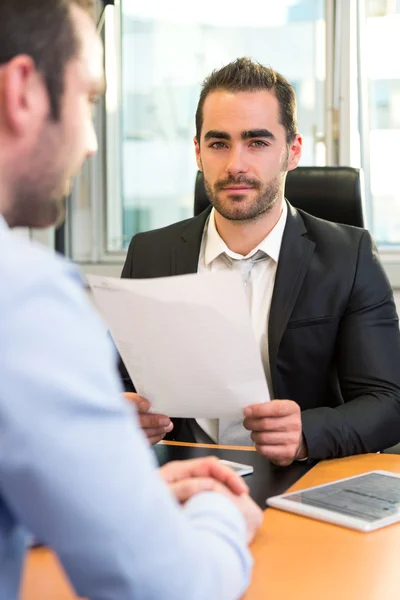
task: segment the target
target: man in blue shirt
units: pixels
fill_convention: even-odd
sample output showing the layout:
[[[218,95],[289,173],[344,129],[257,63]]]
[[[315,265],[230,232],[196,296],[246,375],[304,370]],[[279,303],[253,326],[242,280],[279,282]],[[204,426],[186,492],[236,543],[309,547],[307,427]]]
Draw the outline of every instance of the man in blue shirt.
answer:
[[[55,550],[78,594],[93,600],[171,599],[232,599],[241,595],[249,581],[252,562],[247,547],[260,523],[262,513],[251,500],[242,481],[213,459],[169,464],[157,473],[155,462],[131,405],[123,399],[115,367],[115,354],[85,296],[78,273],[72,265],[10,232],[11,227],[47,227],[63,217],[66,183],[97,148],[90,107],[103,88],[102,48],[88,11],[89,0],[0,0],[0,429],[0,599],[16,600],[28,531]]]

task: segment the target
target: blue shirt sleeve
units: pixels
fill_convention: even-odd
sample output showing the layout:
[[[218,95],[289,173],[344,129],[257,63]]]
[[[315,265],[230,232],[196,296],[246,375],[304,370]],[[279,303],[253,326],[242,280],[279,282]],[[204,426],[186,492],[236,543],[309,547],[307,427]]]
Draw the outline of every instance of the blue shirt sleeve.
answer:
[[[0,303],[3,310],[0,331],[3,347],[0,364],[0,480],[1,494],[16,518],[38,538],[55,549],[77,593],[92,600],[169,600],[232,599],[240,596],[250,581],[251,558],[247,548],[245,523],[240,513],[228,499],[216,493],[201,493],[181,509],[157,473],[154,457],[139,426],[133,409],[122,397],[115,367],[115,354],[101,323],[76,280],[73,268],[54,260],[54,266],[32,277]]]

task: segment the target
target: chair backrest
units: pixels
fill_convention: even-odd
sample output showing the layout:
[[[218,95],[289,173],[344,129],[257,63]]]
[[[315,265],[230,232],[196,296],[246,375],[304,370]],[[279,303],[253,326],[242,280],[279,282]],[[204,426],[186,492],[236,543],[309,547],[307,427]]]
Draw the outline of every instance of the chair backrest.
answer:
[[[317,217],[330,221],[364,228],[362,187],[360,170],[352,167],[300,167],[288,172],[286,181],[285,196],[294,207],[301,209]],[[205,191],[202,171],[197,172],[195,187],[194,214],[197,215],[210,205]]]

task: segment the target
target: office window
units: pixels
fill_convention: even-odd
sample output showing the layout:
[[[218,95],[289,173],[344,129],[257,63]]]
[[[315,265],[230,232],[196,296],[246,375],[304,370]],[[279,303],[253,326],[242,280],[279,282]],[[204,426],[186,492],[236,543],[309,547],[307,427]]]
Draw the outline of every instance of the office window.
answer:
[[[365,45],[361,59],[366,62],[366,70],[368,82],[368,122],[369,130],[365,132],[365,142],[367,157],[367,181],[370,185],[370,226],[381,249],[392,247],[400,244],[400,196],[398,182],[398,150],[400,146],[400,64],[397,58],[400,54],[400,2],[391,0],[382,1],[366,0],[366,26]]]
[[[249,56],[282,72],[295,86],[298,98],[300,131],[304,134],[304,156],[302,164],[325,164],[323,137],[324,133],[325,29],[324,0],[247,0],[245,10],[232,10],[231,0],[203,0],[202,4],[179,0],[148,0],[144,3],[128,0],[121,0],[122,20],[122,85],[121,194],[107,197],[105,249],[108,253],[124,251],[136,232],[160,227],[193,215],[193,195],[196,167],[193,144],[195,111],[202,81],[207,74],[240,56]]]

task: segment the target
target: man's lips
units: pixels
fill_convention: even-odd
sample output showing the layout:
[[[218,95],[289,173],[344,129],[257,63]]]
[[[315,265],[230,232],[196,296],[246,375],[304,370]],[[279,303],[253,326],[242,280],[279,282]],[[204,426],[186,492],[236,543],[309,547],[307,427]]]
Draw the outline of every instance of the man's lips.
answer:
[[[245,191],[253,189],[253,186],[249,186],[241,185],[239,186],[227,186],[222,189],[225,191],[231,191],[236,192],[241,191]]]

